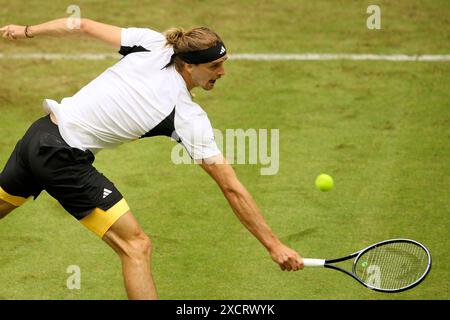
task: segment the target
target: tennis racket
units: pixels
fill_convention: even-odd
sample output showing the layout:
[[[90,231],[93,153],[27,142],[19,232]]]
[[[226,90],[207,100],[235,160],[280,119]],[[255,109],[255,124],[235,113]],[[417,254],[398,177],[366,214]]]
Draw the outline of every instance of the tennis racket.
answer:
[[[423,245],[417,241],[406,239],[390,239],[373,244],[359,251],[344,257],[335,259],[303,259],[305,267],[323,267],[338,270],[350,276],[368,288],[377,291],[390,293],[403,291],[414,287],[424,280],[431,268],[431,256],[429,250]],[[343,262],[354,258],[351,270],[346,270],[335,265],[335,263]]]

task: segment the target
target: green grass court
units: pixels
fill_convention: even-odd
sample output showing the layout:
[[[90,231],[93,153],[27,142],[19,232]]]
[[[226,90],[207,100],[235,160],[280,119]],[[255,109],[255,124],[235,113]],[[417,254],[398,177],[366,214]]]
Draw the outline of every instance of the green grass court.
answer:
[[[261,165],[234,165],[237,174],[254,197],[268,223],[280,238],[304,257],[333,259],[387,238],[410,238],[425,243],[433,257],[433,267],[425,281],[412,290],[396,294],[386,294],[370,291],[341,273],[322,269],[307,269],[293,273],[281,272],[262,246],[239,222],[215,183],[196,165],[173,165],[170,155],[174,142],[162,137],[147,139],[100,152],[96,158],[95,166],[115,183],[130,205],[134,214],[153,242],[153,271],[160,299],[449,299],[450,163],[450,62],[328,61],[230,61],[226,63],[227,74],[210,93],[196,90],[196,101],[207,111],[214,128],[224,131],[228,128],[280,129],[280,168],[277,175],[260,176]],[[194,1],[60,1],[55,4],[38,1],[14,2],[0,0],[0,24],[35,24],[67,16],[66,9],[69,4],[79,4],[83,17],[121,26],[145,26],[161,31],[173,26],[209,25],[221,35],[230,53],[343,53],[405,54],[450,54],[450,2],[443,0],[380,1],[382,30],[368,30],[366,9],[373,1],[302,1],[298,0]],[[119,259],[111,249],[64,211],[45,191],[35,202],[30,201],[0,222],[0,299],[126,299]],[[41,103],[44,98],[59,100],[74,93],[114,63],[114,59],[94,61],[0,59],[0,168],[4,166],[15,144],[32,122],[43,114]],[[114,52],[110,48],[90,40],[73,37],[65,40],[44,38],[12,43],[0,38],[0,53],[93,53]],[[314,188],[314,179],[322,171],[334,176],[335,187],[331,192],[323,193]],[[78,265],[81,270],[81,290],[69,290],[66,286],[69,265]]]

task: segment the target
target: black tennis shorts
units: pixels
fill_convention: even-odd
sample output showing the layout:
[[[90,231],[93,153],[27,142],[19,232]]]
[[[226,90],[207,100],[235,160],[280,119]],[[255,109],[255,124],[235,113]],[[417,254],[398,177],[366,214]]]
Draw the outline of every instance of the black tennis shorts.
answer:
[[[51,121],[50,116],[45,116],[33,123],[24,136],[17,144],[0,176],[0,198],[16,206],[20,205],[33,195],[35,200],[44,189],[61,204],[76,219],[81,220],[95,209],[101,212],[106,212],[118,204],[123,198],[112,182],[94,168],[92,164],[95,158],[92,152],[70,147],[59,133],[58,126]],[[113,222],[128,209],[126,203],[122,203],[110,219]],[[103,233],[107,230],[103,230],[95,233]],[[98,223],[98,221],[92,221],[88,223]],[[102,228],[109,228],[103,224]]]

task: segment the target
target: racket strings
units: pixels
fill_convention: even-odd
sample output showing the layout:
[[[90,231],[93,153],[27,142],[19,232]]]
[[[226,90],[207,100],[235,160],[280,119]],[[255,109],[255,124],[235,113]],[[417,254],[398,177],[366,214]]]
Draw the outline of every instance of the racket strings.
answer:
[[[429,262],[427,252],[421,247],[415,244],[406,242],[392,242],[372,248],[360,256],[355,266],[355,275],[365,283],[377,289],[394,290],[406,287],[418,281],[427,271]]]

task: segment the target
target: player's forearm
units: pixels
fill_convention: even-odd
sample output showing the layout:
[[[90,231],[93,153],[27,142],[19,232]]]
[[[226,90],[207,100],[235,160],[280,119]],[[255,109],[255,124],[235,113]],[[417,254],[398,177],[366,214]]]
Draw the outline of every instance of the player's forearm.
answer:
[[[265,221],[252,197],[242,184],[236,182],[236,186],[227,190],[223,190],[224,194],[233,210],[236,215],[244,226],[266,247],[269,251],[281,244],[278,238],[274,234],[271,229]]]
[[[76,20],[72,18],[62,18],[36,25],[32,25],[28,27],[28,35],[32,37],[41,36],[64,36],[74,34],[78,34],[83,33],[83,19]]]

